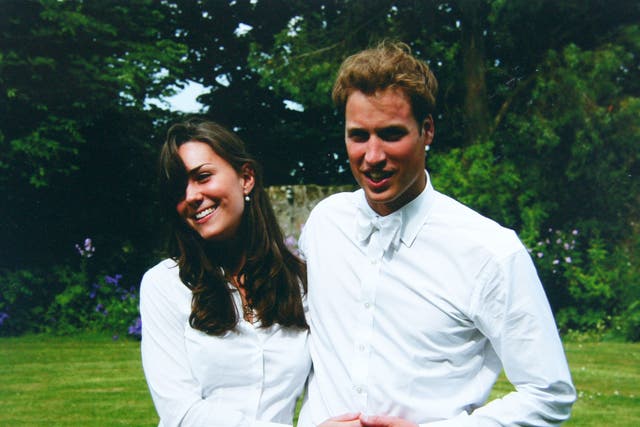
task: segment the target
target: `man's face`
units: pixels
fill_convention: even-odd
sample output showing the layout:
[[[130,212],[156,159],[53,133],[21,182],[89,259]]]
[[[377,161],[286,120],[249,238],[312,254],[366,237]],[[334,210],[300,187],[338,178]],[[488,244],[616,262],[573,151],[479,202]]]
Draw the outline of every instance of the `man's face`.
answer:
[[[408,97],[401,90],[389,88],[371,95],[356,91],[348,96],[345,112],[345,135],[346,147],[352,172],[356,180],[363,189],[368,203],[374,211],[383,216],[394,212],[418,196],[426,186],[425,163],[425,148],[433,141],[434,129],[431,115],[419,125],[414,117]]]

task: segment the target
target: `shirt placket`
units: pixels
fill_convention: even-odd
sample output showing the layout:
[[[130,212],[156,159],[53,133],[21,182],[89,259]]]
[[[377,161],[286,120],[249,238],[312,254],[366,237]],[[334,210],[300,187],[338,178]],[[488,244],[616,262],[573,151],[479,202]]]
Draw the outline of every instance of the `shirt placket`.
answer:
[[[367,413],[369,386],[368,382],[370,365],[370,351],[373,332],[376,291],[380,276],[381,256],[379,249],[379,234],[376,230],[371,237],[367,253],[368,262],[364,267],[360,287],[360,297],[357,308],[357,328],[352,350],[353,354],[352,375],[354,397],[361,412]]]
[[[259,412],[262,393],[264,386],[265,375],[264,370],[265,363],[264,358],[264,347],[266,338],[263,333],[259,329],[259,323],[253,324],[241,318],[237,324],[241,334],[245,335],[247,342],[249,341],[251,350],[247,357],[254,360],[248,372],[243,375],[252,379],[245,388],[246,395],[245,402],[245,413],[249,419],[255,419]]]

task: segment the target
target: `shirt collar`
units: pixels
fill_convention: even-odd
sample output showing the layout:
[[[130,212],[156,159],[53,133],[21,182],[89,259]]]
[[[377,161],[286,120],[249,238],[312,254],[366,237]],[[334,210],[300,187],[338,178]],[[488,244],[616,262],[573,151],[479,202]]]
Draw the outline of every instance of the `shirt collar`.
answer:
[[[435,191],[432,185],[430,177],[425,169],[426,178],[427,182],[425,188],[420,195],[400,209],[403,216],[400,240],[407,246],[411,247],[417,236],[420,230],[426,221],[434,202]]]
[[[389,215],[396,215],[398,214],[402,216],[402,223],[400,231],[400,239],[406,246],[411,247],[424,223],[426,222],[428,214],[434,202],[435,191],[432,185],[430,177],[425,169],[426,179],[427,181],[424,190],[413,200],[395,212]],[[358,192],[360,193],[357,202],[358,208],[366,211],[370,211],[372,215],[377,215],[368,204],[363,190],[361,188]]]

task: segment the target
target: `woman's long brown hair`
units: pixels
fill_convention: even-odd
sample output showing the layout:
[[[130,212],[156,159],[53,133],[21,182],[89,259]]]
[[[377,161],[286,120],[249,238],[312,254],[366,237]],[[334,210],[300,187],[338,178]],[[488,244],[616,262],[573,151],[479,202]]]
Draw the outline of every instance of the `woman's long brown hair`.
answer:
[[[237,135],[216,123],[200,119],[191,119],[174,125],[170,128],[160,156],[160,189],[163,208],[170,221],[169,255],[177,261],[181,281],[193,292],[192,310],[189,320],[192,327],[211,335],[221,335],[236,327],[240,315],[235,308],[222,261],[227,254],[223,244],[205,241],[180,218],[176,210],[177,203],[184,198],[187,180],[185,168],[177,150],[184,142],[195,141],[206,143],[240,174],[244,165],[248,165],[255,172],[255,184],[251,193],[251,201],[246,204],[238,236],[244,247],[245,262],[237,276],[243,277],[247,297],[251,300],[263,327],[268,327],[276,323],[288,327],[307,328],[302,302],[301,286],[305,294],[307,289],[305,264],[288,249],[262,181],[262,175],[258,164],[246,151],[244,143]]]

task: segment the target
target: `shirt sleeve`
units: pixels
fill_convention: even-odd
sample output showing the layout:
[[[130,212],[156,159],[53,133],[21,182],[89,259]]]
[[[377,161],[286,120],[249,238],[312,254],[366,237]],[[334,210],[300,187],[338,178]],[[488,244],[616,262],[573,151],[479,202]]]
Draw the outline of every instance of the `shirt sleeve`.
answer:
[[[481,285],[474,296],[473,319],[477,327],[490,341],[502,363],[507,377],[516,390],[501,398],[493,400],[469,414],[465,411],[453,419],[420,425],[432,427],[463,426],[496,426],[519,425],[552,426],[558,425],[569,418],[571,407],[576,397],[565,355],[555,322],[542,286],[529,254],[523,248],[498,263],[486,266],[481,276]]]
[[[144,275],[141,284],[141,292],[140,309],[142,321],[142,336],[141,351],[143,368],[153,401],[160,419],[160,427],[180,426],[184,427],[197,426],[220,427],[281,427],[287,425],[250,420],[242,412],[225,407],[214,400],[204,399],[198,380],[193,377],[188,362],[184,339],[184,329],[187,325],[189,313],[182,308],[185,296],[179,287],[181,283],[171,278],[170,269],[152,269]]]

